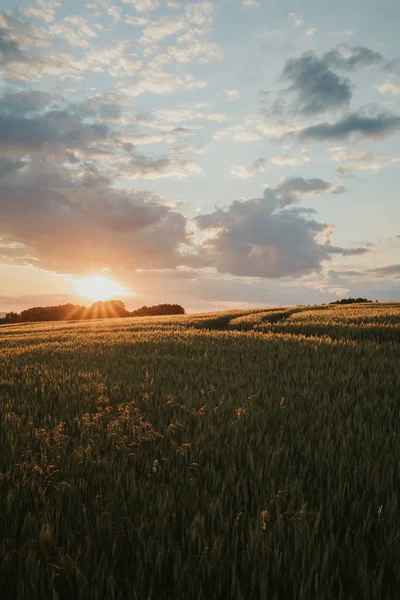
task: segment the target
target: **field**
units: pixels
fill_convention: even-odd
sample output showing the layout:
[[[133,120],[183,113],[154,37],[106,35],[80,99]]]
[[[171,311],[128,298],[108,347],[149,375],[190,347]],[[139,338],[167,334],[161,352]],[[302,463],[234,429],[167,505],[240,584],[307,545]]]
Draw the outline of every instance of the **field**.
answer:
[[[254,600],[387,600],[400,598],[400,304],[369,304],[352,306],[297,307],[156,318],[134,318],[86,322],[20,324],[0,327],[0,597],[9,600],[128,600],[182,599]]]

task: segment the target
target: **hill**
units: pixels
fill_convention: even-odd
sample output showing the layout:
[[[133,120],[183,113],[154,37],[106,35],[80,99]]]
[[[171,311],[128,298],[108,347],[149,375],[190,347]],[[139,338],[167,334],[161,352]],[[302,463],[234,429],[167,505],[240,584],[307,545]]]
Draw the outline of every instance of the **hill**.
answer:
[[[346,598],[396,599],[400,588],[399,552],[398,467],[400,461],[399,406],[400,304],[368,304],[278,308],[163,317],[4,325],[0,327],[1,374],[0,379],[0,492],[2,515],[0,522],[0,580],[4,598],[152,598],[196,599],[301,598],[312,600]]]

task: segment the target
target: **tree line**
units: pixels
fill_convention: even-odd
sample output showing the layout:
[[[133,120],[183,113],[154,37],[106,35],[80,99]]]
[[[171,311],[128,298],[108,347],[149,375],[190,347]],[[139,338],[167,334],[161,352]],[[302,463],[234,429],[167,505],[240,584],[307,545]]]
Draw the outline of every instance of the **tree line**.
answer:
[[[5,317],[0,320],[0,324],[6,324],[24,322],[47,321],[84,320],[103,318],[156,316],[185,314],[184,308],[177,304],[162,304],[148,307],[144,306],[131,312],[127,310],[124,303],[119,300],[110,300],[112,301],[97,302],[88,308],[83,306],[69,303],[62,305],[42,307],[35,307],[27,309],[19,313],[13,311],[6,313]]]
[[[361,297],[353,298],[349,297],[351,298],[346,298],[329,303],[332,305],[345,305],[350,304],[365,303],[369,303],[374,301],[370,300]]]

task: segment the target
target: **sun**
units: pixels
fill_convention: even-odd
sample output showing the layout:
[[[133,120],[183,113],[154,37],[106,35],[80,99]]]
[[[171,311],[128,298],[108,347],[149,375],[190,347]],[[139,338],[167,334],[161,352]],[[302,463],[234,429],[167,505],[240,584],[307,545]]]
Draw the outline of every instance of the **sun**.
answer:
[[[93,275],[77,281],[75,283],[74,289],[75,293],[79,295],[95,301],[105,301],[122,295],[126,295],[127,293],[126,289],[121,285],[106,277],[102,276]]]

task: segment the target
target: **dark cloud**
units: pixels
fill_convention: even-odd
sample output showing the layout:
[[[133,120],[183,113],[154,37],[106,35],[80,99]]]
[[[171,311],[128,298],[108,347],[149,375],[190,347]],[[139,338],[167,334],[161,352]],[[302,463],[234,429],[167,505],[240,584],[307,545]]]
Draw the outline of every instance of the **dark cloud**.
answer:
[[[34,261],[38,266],[62,272],[72,272],[109,266],[116,268],[173,268],[185,261],[180,248],[190,243],[186,228],[186,219],[181,213],[166,206],[159,196],[139,190],[124,191],[110,185],[115,179],[142,178],[151,179],[168,176],[183,176],[196,166],[192,162],[160,157],[155,159],[137,153],[133,145],[125,150],[120,138],[127,130],[101,122],[98,114],[102,109],[102,102],[95,105],[66,103],[62,98],[34,91],[6,93],[0,98],[0,237],[2,241],[1,255],[16,265]]]
[[[21,49],[17,41],[12,38],[8,30],[4,28],[0,28],[0,66],[3,66],[11,62],[27,62],[27,58]]]
[[[334,185],[326,181],[319,178],[311,178],[309,179],[301,177],[285,177],[274,189],[282,196],[287,197],[285,196],[311,195],[320,195],[324,193],[328,193],[339,194],[344,192],[345,188],[340,185]]]
[[[346,116],[332,124],[326,122],[311,126],[304,129],[296,134],[302,140],[336,140],[345,139],[352,135],[370,138],[377,138],[386,136],[391,134],[400,128],[400,116],[390,112],[382,112],[372,116],[360,113],[352,113]]]
[[[106,126],[98,123],[90,124],[85,124],[66,111],[49,111],[44,114],[30,117],[17,117],[0,113],[0,153],[7,154],[21,154],[42,152],[53,147],[66,148],[82,148],[94,142],[103,140],[107,137],[108,131]]]
[[[392,264],[394,265],[389,265],[387,266],[370,269],[368,272],[375,275],[380,276],[385,276],[383,277],[391,276],[396,277],[394,278],[400,277],[400,264]]]
[[[329,109],[339,108],[348,105],[352,95],[352,84],[348,78],[339,75],[334,71],[350,71],[366,67],[375,66],[381,67],[386,70],[391,70],[391,63],[387,62],[381,54],[363,46],[351,47],[342,44],[319,57],[313,52],[307,52],[296,58],[292,58],[286,61],[283,71],[283,78],[292,82],[288,89],[296,94],[295,110],[307,115],[314,115],[322,113]]]
[[[286,61],[283,72],[283,77],[288,80],[292,81],[289,90],[297,94],[296,106],[302,114],[312,115],[324,112],[330,108],[337,108],[348,105],[352,95],[351,90],[351,84],[349,80],[338,75],[331,70],[328,65],[323,59],[319,59],[313,52],[308,52],[297,58],[292,58]]]
[[[324,54],[321,61],[328,66],[335,69],[351,70],[364,67],[375,66],[383,66],[387,64],[387,62],[381,54],[370,49],[370,48],[360,46],[352,47],[344,44]]]
[[[0,157],[0,179],[22,168],[25,164],[23,160],[9,158],[7,157],[4,158]]]
[[[291,178],[265,190],[263,197],[246,201],[233,201],[231,205],[223,209],[217,209],[212,214],[198,216],[194,220],[199,230],[209,235],[198,249],[197,260],[205,266],[215,267],[219,272],[239,276],[274,278],[305,275],[321,269],[321,263],[334,254],[361,254],[367,252],[365,248],[345,249],[330,245],[330,228],[327,224],[318,222],[310,217],[311,211],[295,207],[287,208],[303,195],[332,191],[333,186],[321,180],[307,180],[300,178]]]
[[[38,266],[62,272],[77,272],[86,269],[110,266],[117,268],[161,268],[174,267],[182,261],[180,246],[189,242],[186,231],[186,220],[182,214],[165,206],[157,196],[141,191],[120,191],[100,183],[85,187],[70,179],[68,172],[62,169],[49,175],[36,166],[35,170],[9,176],[0,182],[0,236],[8,248],[16,247],[18,257],[31,256]]]
[[[103,180],[124,179],[157,179],[167,177],[180,179],[202,172],[200,167],[191,161],[166,156],[154,159],[137,152],[134,144],[124,142],[125,136],[136,134],[136,124],[132,126],[132,134],[126,125],[122,126],[117,123],[103,122],[105,103],[85,101],[79,104],[67,103],[61,98],[40,92],[29,91],[17,93],[5,93],[0,99],[0,156],[43,156],[46,161],[51,155],[59,160],[63,159],[81,170],[87,181],[94,174]],[[108,117],[118,115],[117,108],[108,106]],[[107,162],[107,167],[102,165],[102,175],[94,163],[102,160]]]
[[[46,150],[83,148],[89,145],[106,139],[109,135],[110,129],[102,123],[95,121],[90,123],[81,116],[64,107],[59,103],[60,109],[53,108],[51,94],[40,92],[31,91],[16,93],[5,93],[0,99],[0,154],[35,154]]]
[[[29,91],[15,92],[5,92],[0,99],[0,113],[4,116],[15,116],[13,117],[21,116],[26,117],[35,113],[39,112],[51,103],[53,97],[51,94],[43,91],[27,90]]]

